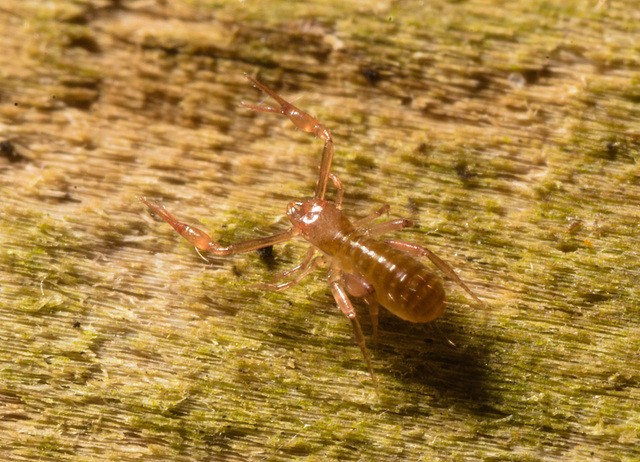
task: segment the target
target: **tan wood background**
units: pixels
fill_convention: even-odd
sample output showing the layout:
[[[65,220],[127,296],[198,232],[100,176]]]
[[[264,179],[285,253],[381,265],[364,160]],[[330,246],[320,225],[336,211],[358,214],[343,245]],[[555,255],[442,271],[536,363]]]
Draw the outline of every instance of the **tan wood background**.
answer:
[[[640,208],[640,12],[636,0],[390,1],[42,1],[4,0],[0,9],[0,370],[0,448],[5,460],[157,461],[401,460],[628,461],[640,459],[640,309],[638,239]],[[436,330],[382,314],[380,342],[370,346],[383,397],[378,401],[347,322],[335,307],[321,272],[289,291],[267,294],[249,287],[296,263],[306,246],[298,241],[275,247],[273,262],[255,253],[204,261],[164,223],[155,220],[136,199],[140,194],[163,200],[171,210],[228,243],[284,230],[286,202],[312,194],[321,144],[276,115],[251,113],[238,104],[265,99],[242,76],[246,71],[319,118],[333,132],[337,149],[334,171],[346,185],[345,211],[358,218],[389,202],[392,217],[413,217],[420,226],[400,233],[402,239],[426,245],[446,259],[489,305],[482,310],[449,283],[450,304]],[[357,305],[369,340],[371,327],[364,307]]]

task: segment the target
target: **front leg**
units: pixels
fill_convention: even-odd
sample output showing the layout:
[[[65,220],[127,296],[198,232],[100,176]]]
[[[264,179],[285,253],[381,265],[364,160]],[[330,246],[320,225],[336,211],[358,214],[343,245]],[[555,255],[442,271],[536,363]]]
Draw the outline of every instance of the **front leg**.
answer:
[[[313,257],[317,254],[319,250],[314,247],[310,247],[301,263],[290,269],[276,274],[272,277],[271,283],[287,278],[294,277],[308,265],[311,261]]]
[[[297,284],[305,277],[317,268],[324,266],[325,262],[323,255],[315,258],[316,259],[311,259],[315,254],[315,252],[308,252],[309,260],[305,259],[305,261],[293,269],[288,272],[291,275],[295,275],[290,280],[278,283],[273,282],[269,283],[260,283],[252,285],[252,287],[262,289],[280,291],[291,287]]]
[[[155,201],[149,201],[144,196],[139,198],[145,205],[173,227],[176,231],[199,250],[209,252],[216,255],[227,255],[246,252],[266,247],[287,241],[299,233],[293,228],[269,237],[259,238],[227,246],[223,246],[212,240],[208,234],[201,230],[179,221],[170,213],[162,203]]]
[[[385,204],[379,209],[375,212],[366,217],[356,220],[352,222],[355,228],[359,228],[374,220],[384,214],[389,212],[390,208],[389,204]]]

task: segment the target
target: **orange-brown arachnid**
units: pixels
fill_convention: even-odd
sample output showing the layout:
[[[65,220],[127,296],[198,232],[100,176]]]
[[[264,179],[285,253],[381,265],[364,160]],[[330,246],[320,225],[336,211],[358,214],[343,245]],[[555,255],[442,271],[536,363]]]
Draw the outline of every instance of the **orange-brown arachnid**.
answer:
[[[370,216],[351,222],[341,211],[344,189],[340,180],[330,172],[334,151],[333,139],[329,131],[314,118],[285,100],[251,76],[246,75],[253,85],[276,101],[280,107],[267,107],[242,104],[246,108],[261,112],[272,112],[286,116],[300,129],[316,136],[324,141],[319,177],[313,199],[295,201],[288,204],[286,213],[292,225],[289,229],[274,235],[225,246],[219,244],[203,231],[179,221],[159,202],[142,197],[141,201],[199,250],[218,255],[227,255],[247,252],[287,241],[296,236],[301,236],[312,244],[302,262],[294,268],[276,275],[271,283],[259,284],[262,289],[283,290],[296,284],[312,271],[320,267],[328,267],[328,281],[337,305],[351,323],[356,341],[362,352],[374,385],[375,391],[379,394],[377,381],[366,345],[364,336],[349,296],[362,297],[368,303],[375,340],[377,335],[378,303],[400,318],[411,322],[424,323],[435,320],[444,310],[446,303],[442,280],[414,257],[427,257],[435,266],[452,279],[480,304],[480,300],[461,280],[450,266],[425,247],[396,240],[379,241],[374,238],[385,233],[414,225],[410,220],[400,219],[370,225],[373,220],[389,210],[389,206],[385,205]],[[325,196],[329,179],[337,189],[336,202],[326,202]]]

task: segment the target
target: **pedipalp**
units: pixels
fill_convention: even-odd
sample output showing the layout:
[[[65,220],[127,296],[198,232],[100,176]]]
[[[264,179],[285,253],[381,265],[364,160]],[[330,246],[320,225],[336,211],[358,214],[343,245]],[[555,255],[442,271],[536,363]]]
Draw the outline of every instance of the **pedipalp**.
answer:
[[[228,255],[247,252],[285,242],[296,236],[298,233],[297,229],[291,228],[285,231],[268,237],[258,238],[227,246],[223,246],[212,240],[210,236],[200,229],[179,221],[169,212],[163,204],[157,201],[151,201],[144,197],[139,197],[139,200],[169,224],[182,236],[199,250],[209,252],[215,255]]]
[[[314,199],[324,199],[330,172],[331,165],[334,154],[334,147],[332,137],[328,130],[313,117],[282,98],[264,85],[246,73],[245,76],[254,86],[274,99],[281,107],[276,107],[252,105],[241,103],[243,107],[260,112],[270,112],[284,115],[290,119],[296,127],[325,141],[320,166],[320,171],[319,178],[314,195]]]

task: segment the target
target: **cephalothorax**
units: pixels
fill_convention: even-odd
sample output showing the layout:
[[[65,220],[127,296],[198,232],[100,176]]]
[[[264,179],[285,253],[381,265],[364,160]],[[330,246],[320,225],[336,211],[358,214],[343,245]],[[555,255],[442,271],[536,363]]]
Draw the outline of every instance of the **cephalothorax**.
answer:
[[[328,267],[328,281],[338,306],[351,323],[356,341],[362,352],[377,393],[378,385],[361,328],[348,295],[363,297],[370,307],[374,339],[377,335],[378,303],[400,318],[414,322],[430,322],[440,316],[446,305],[442,281],[415,257],[425,256],[481,304],[479,298],[463,283],[450,266],[425,247],[396,240],[379,241],[373,238],[384,233],[414,225],[410,220],[401,219],[369,225],[373,220],[389,210],[386,204],[371,216],[351,222],[341,211],[344,189],[340,180],[330,172],[334,151],[332,136],[316,119],[289,103],[255,79],[246,75],[253,85],[273,98],[281,107],[244,106],[254,111],[278,113],[287,117],[299,128],[320,138],[325,142],[320,165],[320,173],[313,199],[291,202],[287,208],[287,215],[293,226],[287,230],[271,236],[223,246],[212,240],[209,235],[199,229],[178,221],[161,203],[141,198],[142,202],[169,224],[199,250],[218,255],[226,255],[251,251],[287,241],[296,236],[301,236],[312,244],[302,262],[297,266],[276,276],[273,282],[258,285],[264,289],[280,290],[293,286],[313,270],[322,266]],[[335,203],[324,201],[329,179],[336,186],[337,192]]]

